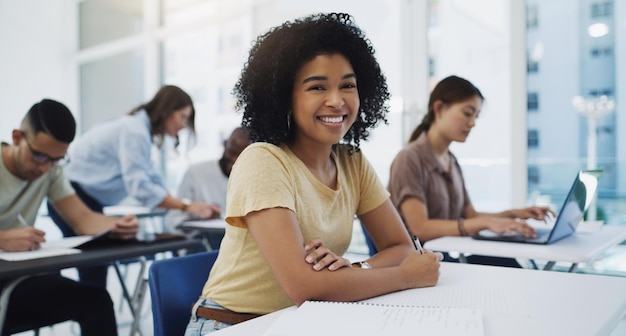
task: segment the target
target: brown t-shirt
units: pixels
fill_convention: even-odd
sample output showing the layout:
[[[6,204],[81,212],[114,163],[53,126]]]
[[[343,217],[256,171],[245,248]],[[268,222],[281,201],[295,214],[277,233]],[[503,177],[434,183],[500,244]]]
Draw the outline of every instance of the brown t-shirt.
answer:
[[[388,188],[391,195],[391,200],[395,207],[399,210],[402,203],[408,198],[415,198],[422,202],[426,205],[429,219],[456,219],[461,217],[464,209],[470,202],[464,183],[461,169],[454,155],[450,152],[450,172],[446,172],[437,159],[431,144],[424,132],[414,141],[405,146],[396,156],[391,166]]]

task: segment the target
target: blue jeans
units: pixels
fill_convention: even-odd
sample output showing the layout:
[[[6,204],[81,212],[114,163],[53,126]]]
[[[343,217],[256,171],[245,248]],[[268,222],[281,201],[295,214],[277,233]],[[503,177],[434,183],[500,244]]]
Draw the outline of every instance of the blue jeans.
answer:
[[[214,320],[204,319],[206,318],[197,317],[195,314],[198,306],[220,309],[224,308],[219,305],[211,300],[200,298],[194,305],[191,317],[185,332],[184,336],[199,336],[208,334],[208,333],[223,329],[230,326],[232,325],[230,324]]]

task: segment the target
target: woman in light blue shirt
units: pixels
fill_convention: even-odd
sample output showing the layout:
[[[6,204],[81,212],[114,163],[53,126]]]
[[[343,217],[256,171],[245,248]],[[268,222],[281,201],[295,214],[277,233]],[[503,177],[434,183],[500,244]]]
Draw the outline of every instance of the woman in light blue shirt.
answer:
[[[198,218],[219,217],[220,209],[213,205],[184,199],[178,199],[170,195],[161,177],[152,163],[151,154],[153,141],[160,147],[166,135],[178,138],[178,132],[187,127],[193,132],[194,128],[195,111],[191,97],[178,86],[163,86],[149,102],[140,105],[133,109],[126,115],[100,124],[89,130],[70,146],[70,162],[64,168],[66,174],[79,197],[95,211],[101,212],[104,206],[116,205],[129,195],[146,207],[153,208],[157,207],[182,210]],[[101,286],[106,286],[106,267],[97,271],[92,281],[90,276],[79,270],[81,281],[91,282]],[[49,204],[49,213],[66,237],[75,234]]]

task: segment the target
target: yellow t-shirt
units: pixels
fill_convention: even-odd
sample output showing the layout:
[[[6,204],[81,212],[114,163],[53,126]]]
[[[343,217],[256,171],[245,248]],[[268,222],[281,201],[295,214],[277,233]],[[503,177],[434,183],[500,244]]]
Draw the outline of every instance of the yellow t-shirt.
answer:
[[[331,152],[337,167],[337,190],[333,190],[322,184],[296,156],[284,145],[279,147],[268,143],[256,143],[247,147],[238,158],[230,175],[227,201],[226,220],[229,224],[220,248],[220,253],[201,295],[233,311],[253,313],[269,313],[293,305],[276,280],[247,228],[244,216],[250,212],[279,207],[287,208],[295,212],[305,242],[315,237],[321,237],[327,247],[339,255],[344,254],[350,244],[354,216],[373,210],[387,200],[389,195],[366,158],[359,151],[349,155],[347,145],[339,145]],[[272,230],[271,223],[267,223],[267,229]]]

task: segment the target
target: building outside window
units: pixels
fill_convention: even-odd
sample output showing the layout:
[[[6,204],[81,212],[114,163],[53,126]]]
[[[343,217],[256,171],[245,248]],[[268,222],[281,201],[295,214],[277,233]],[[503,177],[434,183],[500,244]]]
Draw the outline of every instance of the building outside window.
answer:
[[[539,62],[529,59],[527,62],[527,73],[530,74],[536,73],[539,72]]]
[[[539,94],[536,92],[529,92],[527,96],[527,108],[529,112],[536,111],[539,109]]]
[[[536,9],[542,16],[542,26],[527,29],[527,49],[532,50],[535,45],[543,45],[542,52],[536,60],[542,64],[542,71],[528,78],[528,111],[534,110],[539,100],[534,97],[541,97],[541,109],[527,115],[529,148],[536,143],[531,138],[535,132],[542,135],[540,145],[528,151],[529,180],[528,193],[538,192],[552,196],[553,203],[558,204],[565,196],[572,177],[578,169],[586,169],[589,156],[588,142],[593,134],[597,142],[595,149],[598,166],[606,170],[600,180],[599,193],[597,204],[607,223],[621,224],[626,221],[626,150],[623,133],[626,129],[626,120],[617,116],[621,115],[619,102],[626,100],[626,77],[622,68],[615,65],[626,63],[626,41],[617,37],[626,34],[626,25],[622,20],[626,15],[626,0],[605,1],[526,0],[527,7]],[[598,117],[595,129],[588,132],[588,117],[573,105],[574,97],[579,97],[586,102],[592,102],[603,97],[615,103],[615,109]],[[531,177],[530,172],[540,172],[541,178]],[[527,19],[531,19],[534,14],[529,11]]]
[[[539,148],[540,141],[539,140],[539,132],[538,130],[534,130],[530,129],[532,130],[528,130],[528,137],[527,141],[528,143],[527,145],[529,149],[535,149]]]

